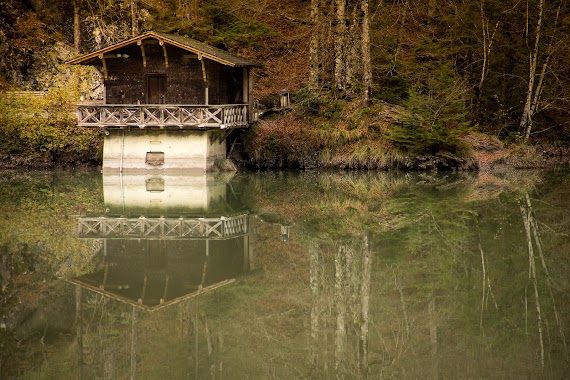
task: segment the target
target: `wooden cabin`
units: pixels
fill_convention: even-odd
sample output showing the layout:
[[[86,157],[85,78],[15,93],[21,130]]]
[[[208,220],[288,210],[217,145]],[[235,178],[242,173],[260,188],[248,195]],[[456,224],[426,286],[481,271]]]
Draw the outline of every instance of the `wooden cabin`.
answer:
[[[70,64],[90,65],[98,68],[104,79],[105,94],[102,102],[83,103],[78,105],[78,125],[82,127],[106,129],[103,163],[103,170],[156,169],[196,169],[204,172],[210,169],[216,159],[226,157],[225,140],[229,130],[236,128],[246,128],[254,121],[253,100],[253,77],[250,70],[260,65],[189,38],[165,33],[148,32],[141,35],[71,60]]]

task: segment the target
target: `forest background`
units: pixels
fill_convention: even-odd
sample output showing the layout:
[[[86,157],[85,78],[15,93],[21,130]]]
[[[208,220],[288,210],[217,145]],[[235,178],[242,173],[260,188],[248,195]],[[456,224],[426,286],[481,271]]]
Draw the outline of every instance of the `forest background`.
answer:
[[[568,81],[570,77],[570,4],[561,0],[268,0],[256,2],[233,0],[0,0],[0,163],[5,167],[100,164],[102,139],[100,132],[76,128],[72,109],[80,97],[94,98],[101,89],[101,78],[95,71],[67,66],[66,61],[82,52],[95,50],[148,30],[176,33],[194,38],[263,64],[256,72],[255,97],[266,111],[263,119],[240,136],[243,148],[233,157],[237,162],[254,167],[349,168],[470,169],[505,164],[517,167],[541,166],[548,162],[567,162],[570,141]],[[292,96],[292,109],[279,109],[279,92],[286,88]],[[19,91],[42,91],[44,96],[22,96]]]

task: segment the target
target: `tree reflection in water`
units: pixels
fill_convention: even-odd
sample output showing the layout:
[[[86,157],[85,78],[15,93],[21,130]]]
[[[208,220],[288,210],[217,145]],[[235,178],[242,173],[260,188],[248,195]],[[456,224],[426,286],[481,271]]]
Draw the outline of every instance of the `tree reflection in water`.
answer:
[[[61,320],[76,320],[56,338],[48,333],[56,324],[53,316],[37,324],[39,314],[48,315],[47,301],[35,310],[28,323],[18,326],[18,338],[32,347],[45,347],[38,359],[19,367],[19,375],[55,377],[71,373],[80,378],[347,378],[564,378],[569,368],[566,340],[570,307],[570,285],[567,281],[570,213],[570,177],[567,173],[439,174],[359,173],[262,173],[239,173],[235,177],[190,179],[104,178],[106,204],[99,213],[81,216],[85,219],[121,222],[105,231],[91,223],[80,245],[91,262],[83,261],[84,273],[67,278],[78,290],[60,287],[50,295],[54,305],[76,296],[57,314]],[[214,225],[221,220],[246,214],[246,229],[224,236]],[[3,369],[16,357],[2,353]],[[69,267],[78,268],[80,263],[68,262]],[[168,197],[170,184],[176,196]]]

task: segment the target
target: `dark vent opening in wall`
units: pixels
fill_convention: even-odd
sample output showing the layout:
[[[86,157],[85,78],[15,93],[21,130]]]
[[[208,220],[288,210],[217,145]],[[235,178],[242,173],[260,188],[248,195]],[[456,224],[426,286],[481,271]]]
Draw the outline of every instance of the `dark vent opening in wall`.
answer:
[[[163,192],[164,190],[164,180],[161,178],[151,178],[146,180],[146,191],[149,192]]]
[[[163,165],[164,163],[164,152],[147,152],[146,155],[146,164],[153,165],[151,166],[156,166]]]

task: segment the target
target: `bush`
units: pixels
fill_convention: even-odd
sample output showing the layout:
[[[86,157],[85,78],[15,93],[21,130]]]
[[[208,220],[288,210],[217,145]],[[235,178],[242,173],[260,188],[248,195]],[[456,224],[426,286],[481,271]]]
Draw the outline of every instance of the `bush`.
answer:
[[[65,165],[81,163],[98,164],[102,156],[102,142],[101,131],[84,129],[76,127],[76,120],[72,111],[75,107],[72,101],[77,95],[75,91],[69,91],[64,88],[53,88],[44,97],[30,96],[9,96],[5,93],[0,98],[0,149],[7,159],[14,156],[26,156],[41,157],[43,162],[50,162],[54,165],[61,164]]]
[[[460,78],[450,63],[438,62],[438,69],[425,79],[416,88],[409,91],[409,97],[404,104],[412,116],[405,117],[401,124],[393,126],[386,134],[386,139],[405,151],[413,155],[446,155],[451,154],[459,157],[465,155],[468,149],[467,144],[460,139],[470,131],[468,119],[468,92],[464,82]]]
[[[398,126],[392,127],[387,133],[385,138],[396,146],[413,155],[440,155],[448,153],[458,156],[466,155],[468,147],[460,138],[464,136],[468,130],[463,125],[456,128],[449,128],[441,124],[437,124],[431,127],[424,127],[418,123],[410,122],[405,122]]]

